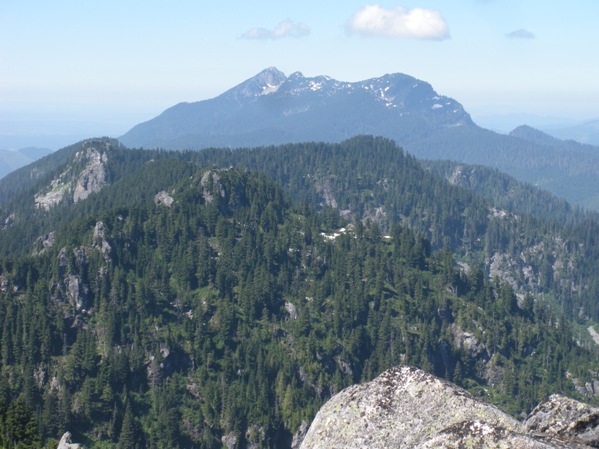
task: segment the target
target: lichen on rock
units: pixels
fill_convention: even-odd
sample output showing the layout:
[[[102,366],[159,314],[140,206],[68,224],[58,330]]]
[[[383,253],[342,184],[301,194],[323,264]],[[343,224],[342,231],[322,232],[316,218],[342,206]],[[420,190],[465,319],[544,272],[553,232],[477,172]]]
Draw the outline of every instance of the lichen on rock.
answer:
[[[531,413],[525,422],[526,427],[533,432],[539,432],[562,438],[576,438],[594,447],[599,447],[599,409],[564,396],[555,394],[551,396],[546,400],[539,404]]]
[[[346,388],[326,403],[317,414],[303,441],[301,449],[397,449],[468,448],[512,448],[531,449],[554,448],[584,448],[591,440],[582,441],[577,434],[566,434],[552,433],[537,434],[529,432],[530,424],[525,425],[492,405],[485,403],[454,384],[413,367],[401,366],[386,371],[370,382]]]

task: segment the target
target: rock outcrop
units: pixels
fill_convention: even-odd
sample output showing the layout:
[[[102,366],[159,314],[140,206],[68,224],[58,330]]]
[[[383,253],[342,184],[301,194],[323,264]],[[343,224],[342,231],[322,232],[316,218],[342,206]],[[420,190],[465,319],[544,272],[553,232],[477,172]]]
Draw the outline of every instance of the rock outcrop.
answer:
[[[175,200],[165,191],[161,191],[154,196],[154,201],[156,205],[161,205],[170,208]]]
[[[525,423],[529,431],[537,433],[541,433],[563,438],[575,438],[584,442],[592,447],[599,448],[599,409],[560,395],[552,395],[548,399],[537,406],[531,413]]]
[[[49,210],[61,203],[71,195],[74,203],[84,200],[91,194],[100,191],[102,187],[108,183],[108,151],[114,143],[101,139],[92,139],[82,143],[82,149],[75,154],[72,160],[63,171],[51,180],[49,184],[34,195],[35,206],[39,209]]]
[[[552,411],[561,408],[554,406],[542,408],[565,428],[570,428],[562,419],[589,423],[589,428],[583,432],[566,432],[560,427],[545,427],[540,423],[553,421],[540,411],[534,412],[526,423],[522,423],[493,406],[485,403],[454,384],[412,367],[403,366],[390,369],[371,382],[349,387],[335,396],[320,409],[302,443],[301,449],[333,449],[454,448],[518,448],[522,449],[553,448],[585,448],[596,441],[593,432],[597,431],[597,415],[585,413],[554,415]],[[570,409],[582,410],[583,404],[570,400]]]
[[[39,193],[35,195],[34,199],[36,207],[43,209],[47,211],[52,207],[58,204],[62,201],[69,189],[69,184],[61,184],[59,180],[53,180],[50,185],[51,188],[52,189],[45,193]]]
[[[98,221],[95,226],[92,241],[92,248],[98,249],[105,257],[105,260],[109,261],[109,254],[112,248],[106,239],[106,232],[104,223],[102,221]]]
[[[84,156],[87,160],[87,164],[79,176],[75,185],[73,195],[73,202],[76,203],[87,198],[92,193],[98,192],[106,183],[107,174],[105,165],[108,160],[106,153],[98,151],[96,148],[88,148]]]
[[[82,448],[84,447],[77,443],[71,443],[71,437],[72,437],[71,433],[67,431],[63,435],[57,447],[57,449],[84,449]]]

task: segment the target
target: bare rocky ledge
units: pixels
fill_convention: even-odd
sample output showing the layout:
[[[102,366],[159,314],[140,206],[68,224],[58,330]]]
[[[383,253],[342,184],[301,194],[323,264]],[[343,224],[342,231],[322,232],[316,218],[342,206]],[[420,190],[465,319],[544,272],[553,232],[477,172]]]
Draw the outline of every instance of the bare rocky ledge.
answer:
[[[371,382],[348,387],[329,400],[317,414],[301,445],[301,449],[351,449],[498,448],[530,449],[553,448],[580,448],[599,447],[599,409],[587,405],[562,396],[553,396],[536,408],[524,423],[473,396],[458,386],[413,367],[401,366],[386,371]]]

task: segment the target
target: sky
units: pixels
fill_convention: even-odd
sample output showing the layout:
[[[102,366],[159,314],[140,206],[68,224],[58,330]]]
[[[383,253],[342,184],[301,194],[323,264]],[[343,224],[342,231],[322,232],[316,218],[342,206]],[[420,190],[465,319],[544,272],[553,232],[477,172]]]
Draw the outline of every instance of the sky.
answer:
[[[394,1],[318,0],[289,1],[115,0],[0,0],[0,148],[46,146],[55,149],[91,136],[119,137],[139,122],[151,119],[173,104],[211,99],[272,65],[288,75],[298,70],[306,76],[328,75],[338,80],[352,82],[400,72],[429,82],[438,93],[458,100],[474,118],[483,121],[495,116],[516,115],[575,122],[599,117],[599,0],[400,0]]]

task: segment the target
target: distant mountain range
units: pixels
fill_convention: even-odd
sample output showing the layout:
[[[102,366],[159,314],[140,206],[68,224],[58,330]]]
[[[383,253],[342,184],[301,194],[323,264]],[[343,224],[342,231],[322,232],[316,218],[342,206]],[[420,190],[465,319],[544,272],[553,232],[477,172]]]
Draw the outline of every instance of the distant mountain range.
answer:
[[[566,117],[539,115],[531,113],[484,113],[479,111],[478,113],[473,113],[473,119],[477,125],[501,133],[506,134],[515,128],[523,124],[526,124],[549,133],[552,129],[556,129],[570,127],[579,124],[579,120]]]
[[[574,140],[583,143],[593,145],[599,145],[599,119],[596,119],[575,125],[561,128],[547,129],[546,132],[557,138]]]
[[[272,66],[215,98],[198,102],[177,104],[155,118],[134,127],[119,139],[127,147],[179,149],[201,149],[209,147],[248,147],[308,141],[339,142],[358,134],[371,134],[391,138],[413,155],[422,159],[449,160],[492,167],[548,190],[575,204],[599,210],[599,148],[561,141],[539,132],[535,134],[528,128],[518,129],[506,136],[477,126],[459,102],[437,93],[430,84],[404,74],[393,74],[358,82],[341,82],[326,76],[306,77],[297,72],[287,76]]]
[[[17,150],[8,150],[0,149],[0,178],[21,167],[25,166],[38,159],[51,153],[52,150],[45,148],[30,147]]]

